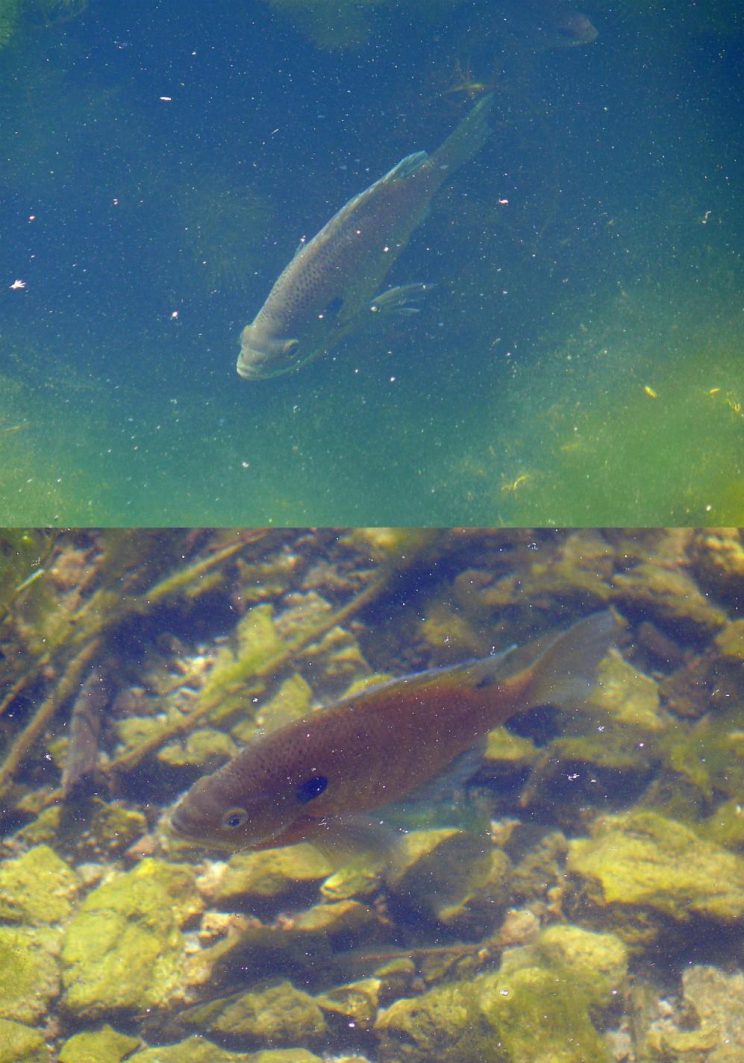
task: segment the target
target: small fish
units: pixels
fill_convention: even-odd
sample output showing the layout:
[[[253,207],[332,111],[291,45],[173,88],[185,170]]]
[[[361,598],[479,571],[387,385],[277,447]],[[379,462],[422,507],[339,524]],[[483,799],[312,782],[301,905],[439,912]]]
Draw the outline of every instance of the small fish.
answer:
[[[570,3],[563,0],[497,0],[496,10],[504,20],[505,28],[524,42],[527,46],[540,50],[559,49],[592,43],[598,36],[598,31],[589,18]]]
[[[450,667],[439,668],[386,682],[257,738],[221,769],[197,781],[172,812],[171,825],[175,834],[217,849],[271,848],[316,839],[332,841],[333,829],[353,817],[397,801],[428,783],[474,746],[491,730],[517,713],[540,704],[573,707],[585,701],[596,681],[596,668],[612,644],[618,625],[609,610],[581,620],[562,633],[544,638],[523,649]]]
[[[359,324],[364,314],[397,301],[378,294],[384,279],[427,214],[434,194],[455,170],[478,151],[489,135],[488,116],[494,102],[492,94],[483,97],[432,156],[421,150],[406,157],[370,187],[350,200],[310,241],[301,245],[291,262],[280,275],[254,321],[243,329],[236,372],[244,379],[261,379],[289,373],[332,349]],[[405,286],[403,293],[410,293],[412,286]]]

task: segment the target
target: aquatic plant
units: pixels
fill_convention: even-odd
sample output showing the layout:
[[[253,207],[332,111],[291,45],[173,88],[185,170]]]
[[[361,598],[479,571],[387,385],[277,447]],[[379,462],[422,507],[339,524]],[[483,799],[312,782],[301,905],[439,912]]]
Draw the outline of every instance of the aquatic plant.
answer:
[[[8,44],[12,38],[18,25],[21,7],[20,0],[0,0],[0,49]]]

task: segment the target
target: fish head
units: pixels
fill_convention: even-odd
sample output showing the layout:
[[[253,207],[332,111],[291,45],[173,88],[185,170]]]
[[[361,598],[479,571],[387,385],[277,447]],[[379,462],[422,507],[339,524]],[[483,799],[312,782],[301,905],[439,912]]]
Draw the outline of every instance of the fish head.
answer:
[[[258,328],[255,323],[245,327],[241,333],[241,348],[236,367],[239,377],[250,380],[263,379],[285,374],[299,367],[302,361],[298,356],[299,340],[292,338],[275,337],[266,330]]]
[[[290,844],[311,833],[323,817],[321,797],[328,786],[327,777],[316,771],[288,773],[267,768],[258,760],[252,763],[242,760],[238,771],[230,764],[212,775],[199,780],[181,800],[170,816],[170,827],[177,836],[212,848],[230,851],[266,848]],[[308,814],[312,803],[314,815]]]

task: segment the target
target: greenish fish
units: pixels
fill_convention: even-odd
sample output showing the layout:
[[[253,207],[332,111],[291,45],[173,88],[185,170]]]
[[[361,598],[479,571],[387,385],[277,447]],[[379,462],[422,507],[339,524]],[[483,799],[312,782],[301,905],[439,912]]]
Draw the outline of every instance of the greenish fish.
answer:
[[[378,295],[382,282],[429,211],[432,197],[453,172],[479,150],[489,135],[488,115],[493,105],[493,95],[484,96],[433,155],[420,151],[403,158],[393,169],[347,203],[310,241],[302,245],[275,283],[254,321],[243,329],[236,372],[244,379],[264,379],[293,371],[335,347],[371,310],[408,309],[406,305],[427,286],[409,285]]]

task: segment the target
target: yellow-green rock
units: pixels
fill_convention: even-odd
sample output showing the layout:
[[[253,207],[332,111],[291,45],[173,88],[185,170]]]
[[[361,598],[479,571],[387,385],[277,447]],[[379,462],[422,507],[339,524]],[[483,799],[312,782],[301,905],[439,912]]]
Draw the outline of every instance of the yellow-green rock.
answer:
[[[20,857],[5,862],[0,868],[0,921],[33,924],[57,924],[65,920],[72,910],[72,903],[79,886],[79,880],[74,871],[48,845],[38,845]]]
[[[610,933],[594,932],[570,924],[555,924],[542,931],[534,950],[547,961],[548,966],[569,970],[588,999],[600,1005],[611,1004],[614,992],[621,988],[627,976],[628,948],[618,936]]]
[[[242,908],[257,901],[300,899],[308,893],[312,894],[332,870],[328,862],[312,845],[300,844],[291,847],[248,853],[240,853],[232,856],[212,892],[212,900],[222,909]]]
[[[330,1023],[340,1025],[342,1033],[348,1034],[349,1030],[365,1032],[373,1028],[380,1000],[381,981],[376,978],[368,978],[334,988],[314,998]]]
[[[30,1024],[39,1021],[44,1017],[50,1001],[58,995],[60,982],[58,958],[61,942],[61,931],[49,928],[0,927],[0,1017]]]
[[[411,831],[397,841],[391,853],[385,875],[392,901],[404,914],[436,920],[459,933],[484,933],[496,918],[499,904],[505,903],[510,872],[510,862],[503,852],[494,849],[487,837],[455,828],[443,828],[423,831]]]
[[[141,1045],[140,1038],[126,1035],[114,1030],[109,1024],[96,1031],[85,1031],[74,1035],[65,1042],[59,1053],[59,1063],[119,1063]]]
[[[39,1031],[19,1023],[0,1018],[0,1063],[51,1063],[51,1053],[46,1046],[43,1034]]]
[[[65,1009],[77,1017],[96,1018],[114,1011],[134,1011],[162,1007],[180,995],[184,966],[184,942],[179,926],[201,910],[202,904],[195,889],[193,873],[185,867],[154,860],[143,860],[137,867],[104,883],[89,894],[69,923],[62,954]]]
[[[543,963],[532,948],[512,952],[498,973],[479,976],[470,981],[440,986],[417,998],[398,1001],[381,1014],[376,1024],[382,1063],[482,1063],[486,1060],[490,1063],[610,1063],[609,1050],[589,1018],[592,999],[585,994],[570,969],[561,962]]]
[[[595,686],[590,697],[590,704],[611,715],[616,720],[640,731],[657,732],[663,730],[664,723],[659,714],[660,701],[657,682],[634,668],[616,651],[611,651],[600,664],[598,672],[599,681]]]
[[[254,737],[257,729],[263,728],[272,730],[298,719],[310,711],[313,695],[311,687],[301,675],[296,674],[283,681],[275,695],[261,704],[256,713],[255,720],[249,717],[239,721],[230,731],[239,742],[246,743]]]
[[[253,1063],[254,1057],[248,1054],[232,1052],[218,1046],[199,1036],[193,1036],[175,1044],[151,1048],[146,1048],[129,1057],[126,1063]]]
[[[253,1042],[289,1045],[316,1040],[326,1032],[326,1026],[321,1009],[312,997],[296,988],[288,981],[268,988],[239,994],[188,1009],[181,1018],[184,1025],[218,1037],[240,1038],[240,1044]]]
[[[238,752],[238,748],[229,735],[215,729],[203,728],[192,732],[182,741],[169,743],[158,752],[157,759],[162,763],[172,767],[214,767],[231,758]]]
[[[693,917],[734,926],[744,917],[744,859],[700,837],[686,826],[651,812],[639,812],[599,819],[591,838],[573,840],[569,846],[567,869],[576,882],[576,898],[579,906],[586,904],[598,914],[602,913],[625,940],[651,940],[655,935],[659,921],[664,920],[686,923]]]

